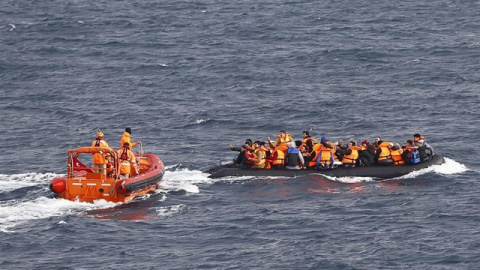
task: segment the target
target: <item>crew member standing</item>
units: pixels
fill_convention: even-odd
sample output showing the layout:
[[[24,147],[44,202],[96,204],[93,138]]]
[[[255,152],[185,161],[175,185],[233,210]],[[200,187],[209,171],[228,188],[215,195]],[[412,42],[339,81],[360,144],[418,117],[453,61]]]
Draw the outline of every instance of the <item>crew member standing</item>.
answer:
[[[121,139],[120,144],[121,149],[126,141],[127,142],[128,142],[131,148],[133,149],[133,147],[134,147],[141,143],[140,141],[134,142],[131,141],[131,134],[132,132],[130,127],[127,127],[124,132]]]
[[[106,166],[108,162],[107,161],[108,154],[100,152],[98,153],[93,154],[93,164],[94,172],[97,173],[101,173],[106,174]],[[103,132],[99,131],[98,131],[96,135],[96,139],[92,142],[91,147],[109,147],[108,143],[104,140],[104,136]]]

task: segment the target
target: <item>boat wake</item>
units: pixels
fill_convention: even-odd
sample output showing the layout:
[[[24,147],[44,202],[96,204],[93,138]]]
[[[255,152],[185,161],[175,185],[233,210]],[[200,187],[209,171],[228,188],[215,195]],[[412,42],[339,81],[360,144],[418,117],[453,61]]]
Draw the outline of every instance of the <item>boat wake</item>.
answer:
[[[108,209],[122,207],[123,203],[114,203],[103,200],[97,200],[92,203],[73,201],[58,198],[54,198],[48,187],[51,180],[62,175],[51,173],[25,173],[9,175],[0,174],[0,232],[13,232],[16,227],[34,220],[43,219],[57,216],[78,215],[93,213],[105,211],[109,212]],[[166,170],[163,180],[160,184],[160,189],[157,190],[156,195],[146,195],[141,198],[136,199],[135,201],[148,200],[154,200],[160,202],[164,202],[169,191],[183,191],[187,193],[200,193],[199,184],[208,184],[214,182],[214,179],[209,179],[207,174],[197,170],[181,169],[175,169],[176,166],[172,166]],[[172,206],[165,207],[161,206],[156,206],[155,210],[159,216],[163,216],[181,213],[185,207],[179,206],[178,207]],[[35,189],[33,191],[29,189],[25,190],[25,189],[31,187]]]
[[[49,182],[54,178],[61,176],[53,173],[26,173],[10,175],[0,175],[0,232],[12,232],[18,226],[35,220],[58,216],[77,215],[114,208],[121,207],[123,203],[115,203],[99,200],[89,203],[71,201],[52,197],[48,187]],[[227,177],[220,179],[208,178],[209,174],[198,170],[191,170],[174,165],[166,168],[164,177],[155,195],[143,197],[143,200],[154,200],[159,203],[165,201],[169,192],[201,193],[201,185],[209,185],[219,182],[227,182],[248,181],[256,178],[251,176],[235,177]],[[435,173],[445,175],[452,175],[462,173],[469,170],[466,166],[452,159],[445,158],[445,164],[435,165],[419,170],[395,179],[407,179],[416,178],[429,173]],[[154,209],[158,216],[164,216],[180,214],[189,208],[184,205],[169,206],[155,205]],[[323,178],[333,181],[344,183],[358,183],[375,181],[375,179],[367,177],[331,177],[318,174]],[[35,189],[28,189],[30,186]]]
[[[444,175],[451,175],[463,173],[469,170],[468,169],[465,165],[464,165],[452,159],[448,158],[445,157],[445,163],[438,165],[433,165],[427,168],[412,172],[408,174],[401,177],[396,178],[399,179],[415,178],[428,173],[434,173]]]
[[[445,163],[438,165],[433,165],[427,168],[418,170],[399,177],[393,179],[409,179],[416,178],[423,175],[430,173],[434,173],[444,175],[450,175],[459,174],[468,171],[468,168],[464,165],[452,159],[448,158],[443,158],[445,159]],[[352,183],[371,182],[376,180],[375,178],[367,177],[335,177],[319,174],[328,179],[334,181],[345,183]]]

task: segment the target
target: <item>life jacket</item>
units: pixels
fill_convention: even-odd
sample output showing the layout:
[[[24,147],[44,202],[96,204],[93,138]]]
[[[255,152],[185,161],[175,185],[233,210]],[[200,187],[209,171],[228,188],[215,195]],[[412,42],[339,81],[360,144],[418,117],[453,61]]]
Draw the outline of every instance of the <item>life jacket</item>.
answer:
[[[265,150],[261,148],[257,148],[254,153],[256,159],[259,155],[258,152],[263,152],[265,157],[266,155],[266,150]],[[253,165],[256,166],[263,166],[265,163],[265,158],[261,159],[261,160],[257,162],[253,162]]]
[[[316,153],[315,166],[314,164],[315,167],[332,168],[335,160],[334,157],[334,153],[333,155],[332,149],[321,147]]]
[[[421,162],[420,153],[417,146],[412,147],[408,146],[410,147],[406,147],[406,151],[407,149],[409,152],[407,158],[408,156],[408,162],[411,164],[416,164]]]
[[[360,147],[354,146],[350,146],[349,148],[351,151],[351,153],[347,155],[344,155],[342,161],[343,164],[351,164],[355,165],[357,161],[359,155],[358,151],[363,149]]]
[[[380,148],[381,152],[378,158],[378,161],[382,161],[385,160],[392,159],[391,151],[389,147],[392,144],[389,142],[384,142],[379,145],[379,150]]]
[[[131,175],[131,162],[129,158],[128,151],[128,149],[124,148],[123,147],[122,152],[119,157],[120,173],[120,174],[124,175],[127,174]]]
[[[280,137],[280,135],[277,136],[277,140],[279,143],[279,145],[285,145],[289,142],[293,142],[293,140],[290,134],[288,133],[287,132],[285,138]]]
[[[391,154],[393,161],[393,165],[404,165],[405,163],[402,156],[400,152],[400,150],[393,150],[392,149]]]
[[[292,167],[300,165],[299,158],[298,153],[299,155],[299,150],[296,148],[288,148],[286,152],[286,160],[285,165],[288,166],[292,166]]]
[[[274,151],[272,159],[272,165],[275,166],[284,166],[285,164],[285,152],[288,148],[285,146],[277,146]]]
[[[265,165],[264,169],[271,169],[271,165],[273,160],[273,154],[274,156],[273,151],[275,151],[270,148],[266,148],[268,149],[265,152]]]
[[[244,152],[246,159],[246,163],[251,165],[255,165],[253,164],[255,163],[249,160],[251,158],[255,158],[253,159],[257,158],[256,154],[253,153],[247,150],[244,150]]]
[[[306,137],[308,138],[303,139],[302,143],[299,147],[299,149],[305,148],[307,151],[304,153],[302,154],[305,156],[310,156],[313,151],[313,149],[308,149],[307,146],[307,142],[310,141],[312,142],[312,146],[314,146],[317,142],[317,140],[311,137]]]

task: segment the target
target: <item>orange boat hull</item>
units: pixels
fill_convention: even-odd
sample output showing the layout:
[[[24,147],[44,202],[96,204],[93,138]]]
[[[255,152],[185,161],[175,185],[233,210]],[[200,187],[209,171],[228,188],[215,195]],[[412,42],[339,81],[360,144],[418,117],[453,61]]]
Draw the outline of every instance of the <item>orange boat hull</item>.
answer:
[[[164,164],[155,154],[143,154],[142,157],[137,156],[138,165],[140,173],[127,179],[117,179],[102,173],[94,173],[91,169],[77,170],[69,175],[62,177],[53,179],[49,188],[61,198],[74,201],[87,202],[91,202],[102,199],[112,202],[127,202],[134,198],[154,191],[163,177],[164,171]]]

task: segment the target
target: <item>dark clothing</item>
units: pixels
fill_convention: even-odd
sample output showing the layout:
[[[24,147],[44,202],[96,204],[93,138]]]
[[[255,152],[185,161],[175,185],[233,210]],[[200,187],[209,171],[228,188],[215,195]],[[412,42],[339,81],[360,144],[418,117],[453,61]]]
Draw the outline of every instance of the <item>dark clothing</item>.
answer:
[[[348,154],[347,153],[347,150],[349,150],[345,147],[346,148],[342,147],[338,147],[336,150],[335,155],[339,161],[343,160],[344,155]]]
[[[240,152],[236,159],[234,159],[234,164],[246,164],[246,156],[244,152],[247,148],[247,147],[251,147],[249,145],[245,144],[240,147],[231,147],[230,149],[231,151],[235,151]]]
[[[305,145],[305,149],[307,153],[312,153],[313,151],[313,144],[312,140],[307,140]]]
[[[300,164],[299,159],[299,154],[298,149],[294,148],[289,148],[287,151],[286,155],[286,159],[285,162],[286,166],[297,166]]]
[[[375,161],[375,151],[371,149],[369,149],[365,150],[359,151],[359,157],[358,161],[360,166],[369,166],[374,165]]]
[[[240,147],[231,147],[230,150],[233,151],[241,152],[243,147],[244,146]]]
[[[234,161],[234,164],[246,164],[247,158],[246,160],[246,156],[244,152],[245,151],[240,151],[239,155],[237,157]]]

